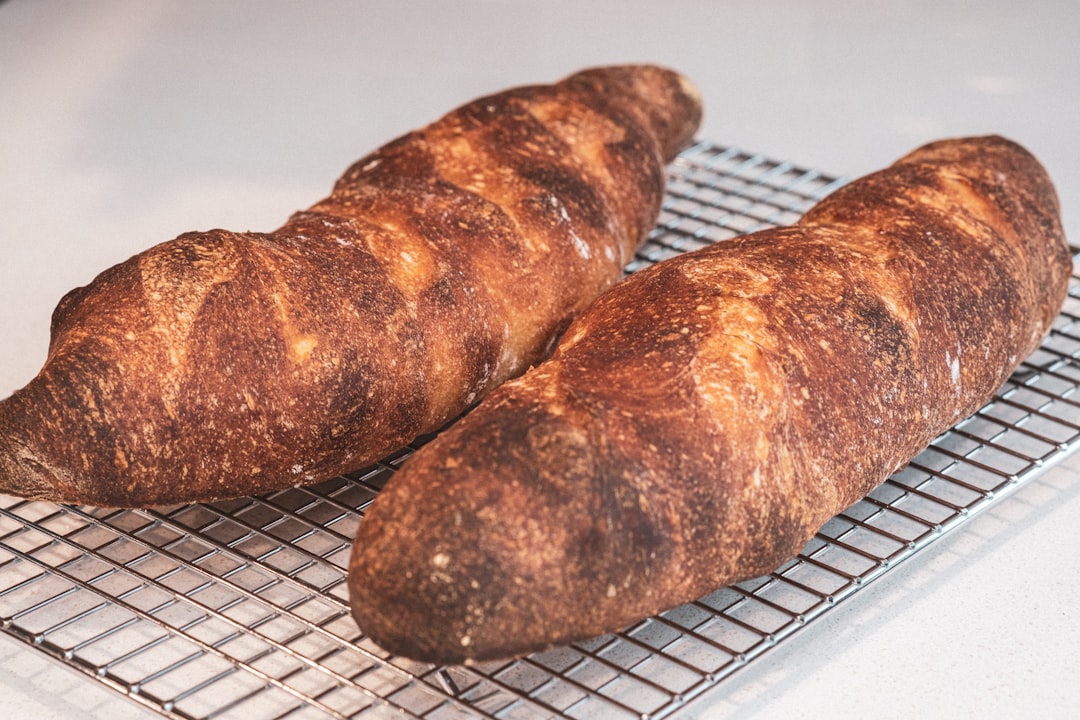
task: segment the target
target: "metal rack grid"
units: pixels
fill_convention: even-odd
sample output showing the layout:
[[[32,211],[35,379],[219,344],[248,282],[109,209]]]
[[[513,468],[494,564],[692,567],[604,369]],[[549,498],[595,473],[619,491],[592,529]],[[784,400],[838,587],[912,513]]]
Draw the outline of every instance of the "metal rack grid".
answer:
[[[314,486],[211,504],[139,510],[111,510],[0,498],[0,623],[4,632],[156,712],[175,718],[507,718],[668,717],[860,589],[1075,449],[1080,432],[1080,363],[1080,288],[1075,279],[1067,305],[1044,344],[982,410],[947,433],[877,489],[829,522],[801,554],[767,576],[726,588],[609,636],[507,662],[443,668],[389,656],[362,636],[348,614],[345,579],[350,543],[365,507],[419,442],[370,468]],[[842,182],[839,178],[704,141],[684,153],[670,169],[667,201],[656,229],[630,271],[682,252],[766,227],[790,223]]]

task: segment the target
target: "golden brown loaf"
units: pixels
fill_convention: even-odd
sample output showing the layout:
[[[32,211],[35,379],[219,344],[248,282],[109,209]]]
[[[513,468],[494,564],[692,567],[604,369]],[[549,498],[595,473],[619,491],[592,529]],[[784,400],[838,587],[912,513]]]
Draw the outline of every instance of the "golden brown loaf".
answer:
[[[64,502],[135,506],[215,499],[316,481],[355,469],[446,423],[495,386],[541,359],[572,317],[621,276],[626,263],[654,225],[663,193],[663,165],[691,140],[700,120],[700,97],[683,77],[652,65],[589,69],[553,85],[519,88],[477,100],[357,161],[336,184],[331,195],[270,233],[214,231],[184,234],[119,264],[63,298],[54,312],[49,356],[39,375],[0,405],[0,492]]]
[[[941,432],[983,405],[1038,343],[1062,305],[1071,268],[1054,189],[1039,163],[1021,147],[998,137],[938,141],[836,191],[790,228],[768,230],[672,259],[635,274],[605,294],[569,327],[551,359],[495,391],[466,417],[416,453],[377,498],[359,527],[349,571],[353,617],[372,639],[394,653],[444,663],[505,657],[609,632],[730,583],[768,572],[796,553],[826,521],[901,467]]]

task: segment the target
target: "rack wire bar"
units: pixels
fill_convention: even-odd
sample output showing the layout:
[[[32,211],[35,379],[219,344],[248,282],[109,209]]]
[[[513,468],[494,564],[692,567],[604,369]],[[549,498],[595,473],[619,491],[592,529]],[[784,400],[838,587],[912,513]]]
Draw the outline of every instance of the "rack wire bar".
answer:
[[[416,718],[428,720],[622,717],[655,720],[677,716],[705,691],[716,686],[879,577],[1076,450],[1080,433],[1080,280],[1074,277],[1066,306],[1043,344],[985,407],[941,436],[902,470],[826,524],[801,553],[768,575],[725,588],[607,636],[505,662],[440,668],[389,655],[365,638],[350,617],[345,579],[351,540],[367,506],[424,438],[370,467],[320,484],[216,503],[132,510],[59,505],[0,496],[0,631],[165,717],[199,720],[282,720]],[[667,195],[657,226],[627,272],[712,243],[794,221],[845,179],[703,140],[683,153],[669,169]]]

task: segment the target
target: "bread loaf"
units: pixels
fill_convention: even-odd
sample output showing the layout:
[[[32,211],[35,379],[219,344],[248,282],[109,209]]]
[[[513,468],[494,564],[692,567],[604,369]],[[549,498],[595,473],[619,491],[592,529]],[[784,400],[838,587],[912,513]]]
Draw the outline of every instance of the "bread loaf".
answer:
[[[318,481],[362,466],[451,420],[495,386],[541,359],[572,317],[621,276],[625,265],[655,223],[663,193],[663,165],[691,140],[700,120],[700,99],[690,83],[674,72],[648,65],[588,69],[553,85],[518,88],[477,100],[363,158],[346,171],[327,197],[271,233],[212,231],[184,234],[121,263],[64,297],[54,312],[47,361],[37,378],[0,404],[0,492],[57,501],[113,506],[139,506],[225,498]]]
[[[1063,304],[1071,268],[1054,189],[1039,163],[1021,147],[999,137],[946,140],[921,147],[886,169],[856,180],[820,202],[796,224],[723,242],[643,269],[609,291],[571,325],[550,360],[505,385],[406,462],[374,502],[359,526],[350,567],[349,587],[354,618],[373,640],[393,653],[441,663],[502,658],[609,632],[737,581],[769,572],[796,553],[829,518],[856,501],[923,449],[933,438],[984,404],[1039,342]]]

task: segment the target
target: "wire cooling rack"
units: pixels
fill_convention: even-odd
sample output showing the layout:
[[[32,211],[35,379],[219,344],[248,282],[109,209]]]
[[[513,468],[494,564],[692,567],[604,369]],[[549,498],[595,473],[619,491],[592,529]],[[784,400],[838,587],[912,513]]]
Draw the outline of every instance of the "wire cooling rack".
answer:
[[[1073,450],[1080,435],[1080,408],[1075,398],[1080,381],[1080,293],[1075,280],[1068,301],[1050,336],[986,407],[947,433],[877,489],[829,522],[799,556],[765,577],[726,588],[614,634],[516,660],[470,667],[435,667],[389,656],[362,636],[348,613],[345,577],[351,539],[367,505],[416,445],[366,470],[314,486],[218,503],[142,510],[108,510],[0,498],[0,622],[5,633],[162,715],[178,718],[310,719],[335,718],[661,718],[676,715],[702,694],[877,578]],[[657,228],[629,270],[736,235],[793,221],[843,180],[785,162],[704,142],[688,150],[670,167],[668,196]]]

